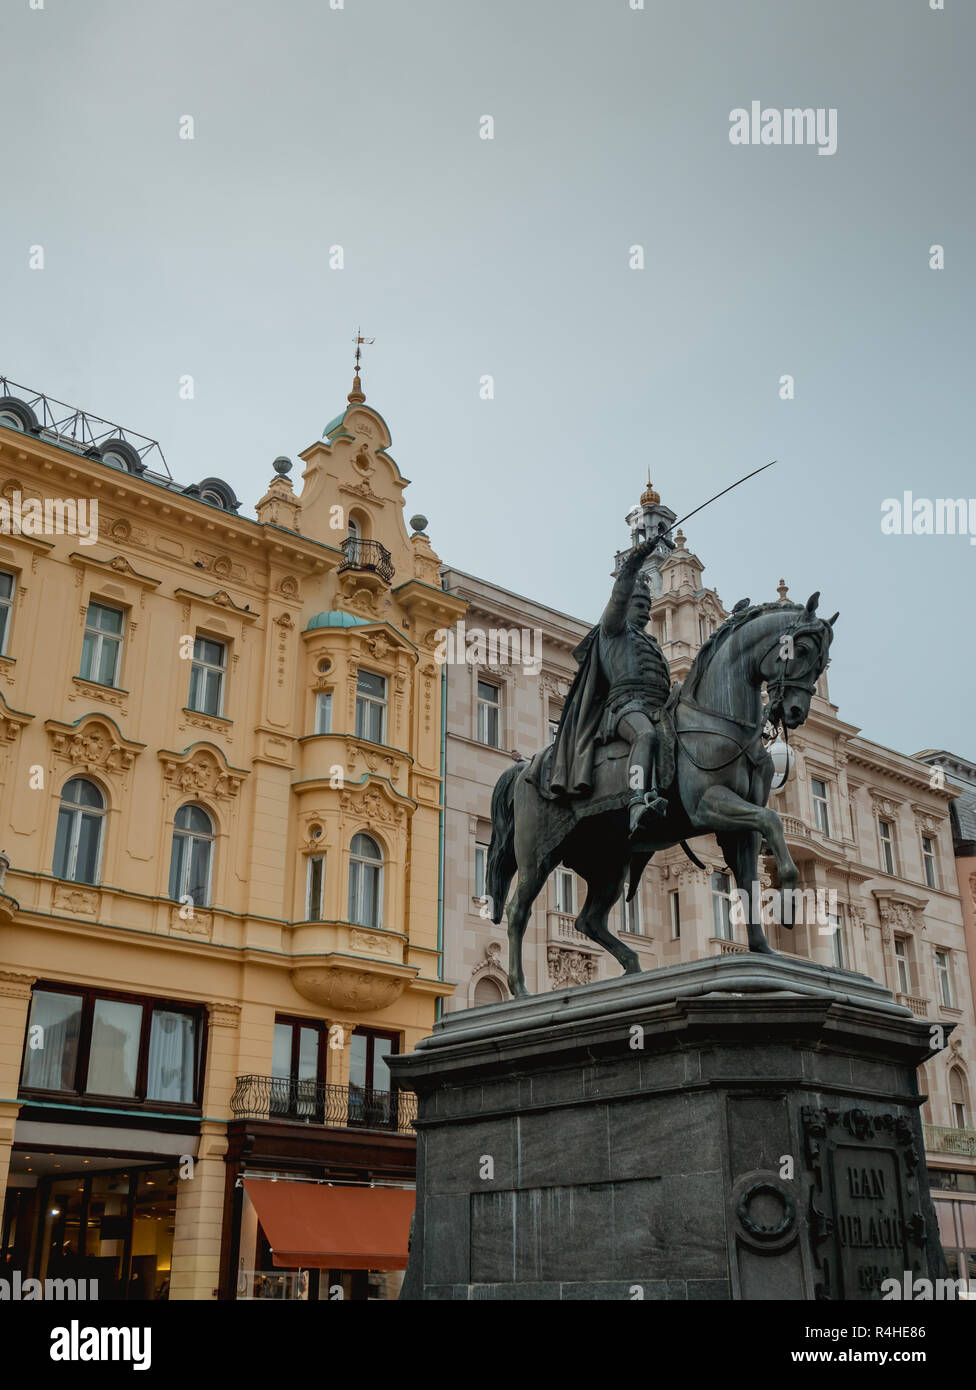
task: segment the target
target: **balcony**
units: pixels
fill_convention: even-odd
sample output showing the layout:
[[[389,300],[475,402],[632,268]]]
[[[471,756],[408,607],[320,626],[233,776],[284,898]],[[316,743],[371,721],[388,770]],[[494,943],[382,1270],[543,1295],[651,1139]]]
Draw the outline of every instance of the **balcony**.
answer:
[[[377,541],[349,535],[340,545],[346,559],[338,566],[337,574],[354,570],[357,578],[366,579],[374,576],[387,585],[391,582],[395,572],[390,552]]]
[[[907,1007],[917,1016],[923,1019],[927,1017],[929,1007],[927,999],[900,992],[895,992],[895,998],[896,1002]]]
[[[249,1119],[284,1122],[329,1128],[353,1129],[413,1135],[416,1112],[416,1098],[412,1093],[397,1091],[386,1092],[365,1088],[286,1078],[247,1075],[239,1077],[231,1100],[231,1110],[234,1120]]]
[[[976,1129],[947,1127],[924,1124],[923,1129],[926,1152],[937,1154],[954,1154],[976,1158]]]
[[[714,947],[719,947],[718,951],[713,950],[713,954],[726,955],[744,953],[749,949],[747,944],[738,942],[724,938],[712,937],[709,943]]]
[[[575,916],[557,911],[548,911],[547,916],[549,940],[572,942],[578,944],[583,944],[592,949],[596,948],[596,943],[575,928]]]

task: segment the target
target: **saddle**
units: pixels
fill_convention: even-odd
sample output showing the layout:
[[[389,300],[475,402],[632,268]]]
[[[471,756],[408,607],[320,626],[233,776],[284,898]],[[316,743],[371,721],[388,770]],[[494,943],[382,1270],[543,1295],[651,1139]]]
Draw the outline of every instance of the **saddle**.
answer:
[[[682,688],[681,683],[675,682],[665,703],[652,717],[657,731],[656,767],[659,792],[664,795],[673,784],[676,768],[676,737],[674,713]],[[599,767],[630,755],[630,744],[624,739],[616,738],[597,749],[594,759],[594,777]]]

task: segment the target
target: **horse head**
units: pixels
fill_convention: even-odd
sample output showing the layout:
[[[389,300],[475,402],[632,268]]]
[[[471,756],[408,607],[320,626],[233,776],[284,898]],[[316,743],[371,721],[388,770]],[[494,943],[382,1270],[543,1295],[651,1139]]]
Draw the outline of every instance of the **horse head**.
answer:
[[[827,665],[834,626],[839,612],[827,619],[817,617],[816,611],[820,596],[818,592],[810,596],[805,605],[776,605],[783,609],[781,626],[774,638],[759,655],[756,672],[766,685],[768,697],[767,716],[774,727],[781,725],[786,729],[795,729],[806,720],[817,680]]]

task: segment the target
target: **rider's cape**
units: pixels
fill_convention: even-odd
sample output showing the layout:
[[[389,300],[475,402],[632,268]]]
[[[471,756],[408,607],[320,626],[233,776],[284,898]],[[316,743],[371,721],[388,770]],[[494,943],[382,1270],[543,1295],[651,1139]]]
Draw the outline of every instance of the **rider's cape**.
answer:
[[[609,689],[600,658],[600,625],[596,624],[589,632],[573,653],[578,669],[566,699],[552,751],[548,787],[539,786],[540,793],[549,797],[587,797],[593,788],[593,767],[598,735]]]

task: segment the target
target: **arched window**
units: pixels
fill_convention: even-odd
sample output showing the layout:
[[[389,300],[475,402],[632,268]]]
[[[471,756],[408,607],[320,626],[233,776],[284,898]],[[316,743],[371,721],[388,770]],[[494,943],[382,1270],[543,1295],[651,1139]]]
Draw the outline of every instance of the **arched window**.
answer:
[[[505,996],[499,984],[489,976],[484,976],[476,982],[472,1007],[478,1007],[497,1003],[502,1001]]]
[[[358,565],[362,548],[361,543],[363,537],[362,526],[356,518],[350,515],[347,524],[347,544],[343,547],[347,561]]]
[[[96,884],[99,876],[105,808],[105,798],[96,784],[84,778],[73,778],[66,783],[62,791],[58,819],[52,872],[56,877],[82,883]]]
[[[377,928],[381,926],[382,912],[382,850],[371,837],[359,832],[352,839],[350,850],[349,888],[348,901],[348,918],[350,922],[364,926]]]
[[[185,804],[176,813],[171,859],[169,894],[175,901],[184,901],[188,896],[196,907],[204,907],[209,904],[214,835],[213,823],[207,812],[199,805]]]
[[[966,1078],[963,1070],[959,1065],[952,1067],[949,1073],[949,1097],[953,1125],[957,1128],[966,1128],[968,1124],[968,1102]]]

